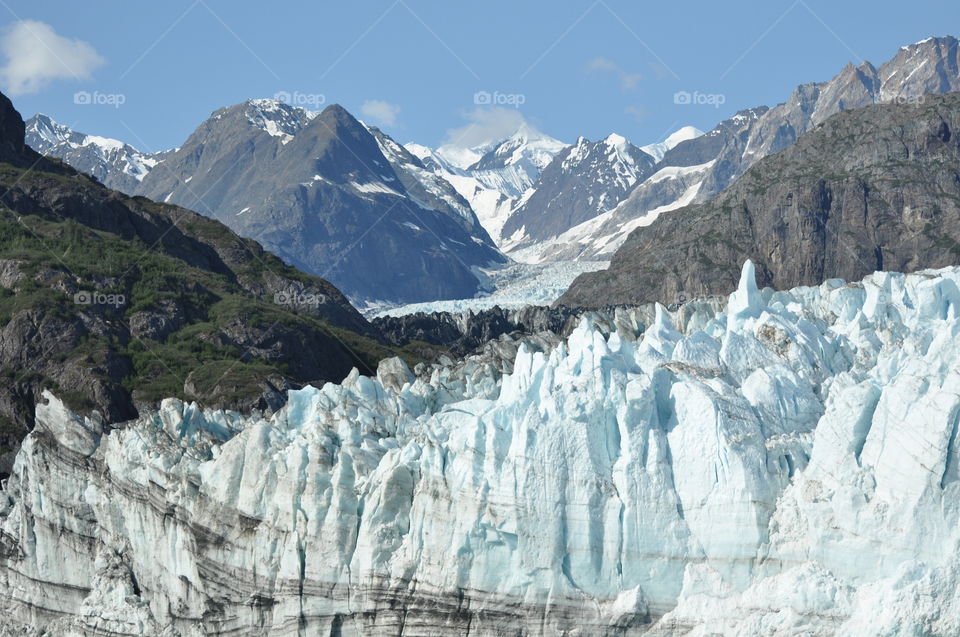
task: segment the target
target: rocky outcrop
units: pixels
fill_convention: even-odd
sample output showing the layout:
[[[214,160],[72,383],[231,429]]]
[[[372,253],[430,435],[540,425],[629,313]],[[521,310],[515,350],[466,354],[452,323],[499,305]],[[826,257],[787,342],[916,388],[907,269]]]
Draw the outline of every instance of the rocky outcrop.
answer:
[[[499,307],[475,312],[457,313],[444,312],[418,313],[399,316],[386,316],[373,319],[372,323],[386,341],[399,346],[418,341],[449,348],[455,354],[462,355],[482,346],[487,342],[509,334],[531,335],[546,332],[563,337],[567,336],[576,324],[579,314],[566,308],[552,308],[541,306],[530,306],[517,310],[506,310]]]
[[[927,96],[918,104],[883,104],[840,113],[817,127],[784,151],[760,161],[724,193],[707,202],[663,215],[650,225],[635,230],[614,257],[608,270],[582,274],[557,303],[584,307],[664,301],[727,293],[736,286],[740,263],[747,258],[755,260],[761,285],[784,289],[799,285],[814,285],[834,277],[856,279],[876,270],[911,271],[960,263],[960,93]]]
[[[25,149],[24,139],[25,133],[25,125],[19,114],[14,108],[12,102],[4,95],[0,94],[0,161],[8,162],[19,165],[22,161],[22,157]]]

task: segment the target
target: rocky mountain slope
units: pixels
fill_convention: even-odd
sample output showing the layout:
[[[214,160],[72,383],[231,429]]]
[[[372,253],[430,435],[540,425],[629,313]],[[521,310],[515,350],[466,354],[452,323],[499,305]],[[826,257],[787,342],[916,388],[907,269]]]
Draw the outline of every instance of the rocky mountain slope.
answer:
[[[699,196],[700,202],[721,191],[758,160],[784,149],[809,131],[836,113],[878,103],[913,105],[923,101],[925,95],[946,93],[960,90],[960,43],[956,38],[948,36],[928,39],[900,48],[894,57],[877,68],[867,61],[857,67],[850,63],[830,81],[799,85],[787,101],[768,110],[753,125],[746,140],[733,139],[718,155],[716,169],[705,182]]]
[[[245,409],[280,407],[290,387],[343,379],[354,366],[371,371],[381,357],[396,352],[375,340],[376,332],[331,283],[290,268],[253,241],[239,238],[220,223],[184,209],[118,193],[58,161],[44,159],[24,145],[24,122],[6,97],[0,99],[0,307],[0,367],[6,388],[0,395],[0,475],[9,472],[12,453],[32,426],[35,406],[45,388],[54,390],[76,411],[97,410],[104,424],[126,420],[168,396]]]
[[[880,104],[836,114],[780,153],[761,160],[727,190],[710,201],[673,212],[633,232],[614,257],[608,270],[582,274],[557,303],[586,306],[676,299],[729,292],[735,286],[739,263],[748,258],[755,259],[761,284],[783,289],[837,277],[855,279],[876,270],[914,271],[925,267],[943,267],[960,261],[960,92],[941,96],[929,95],[919,104]]]
[[[470,213],[427,191],[418,178],[398,174],[399,165],[385,157],[375,135],[341,107],[333,104],[317,115],[273,100],[253,100],[217,111],[181,147],[144,178],[138,193],[194,209],[224,222],[241,235],[251,237],[293,265],[331,280],[351,298],[362,300],[418,301],[474,295],[480,284],[470,268],[505,260]],[[403,160],[419,169],[417,159],[409,155]]]
[[[737,292],[722,304],[690,304],[673,317],[660,306],[605,337],[588,319],[564,342],[521,345],[505,374],[496,350],[416,377],[399,361],[383,362],[375,378],[352,375],[341,384],[293,392],[286,407],[269,419],[208,411],[173,400],[122,428],[106,431],[95,421],[74,416],[51,394],[37,409],[37,428],[24,443],[0,505],[0,634],[108,635],[221,633],[287,635],[556,635],[951,635],[960,632],[960,513],[956,415],[960,410],[960,269],[914,275],[875,274],[860,283],[828,282],[818,287],[759,293],[747,263]]]

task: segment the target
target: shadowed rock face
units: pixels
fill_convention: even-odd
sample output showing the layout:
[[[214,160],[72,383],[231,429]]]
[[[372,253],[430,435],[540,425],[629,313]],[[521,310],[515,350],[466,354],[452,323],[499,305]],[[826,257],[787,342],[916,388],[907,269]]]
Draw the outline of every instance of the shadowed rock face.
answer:
[[[614,257],[608,270],[580,275],[557,303],[589,307],[659,300],[670,303],[682,298],[728,293],[735,287],[740,265],[748,257],[755,261],[761,285],[784,289],[799,285],[813,285],[834,277],[854,279],[877,270],[908,271],[960,263],[960,93],[939,96],[928,94],[920,104],[883,104],[841,113],[821,124],[784,151],[760,161],[727,190],[708,202],[664,214],[651,225],[634,231]]]
[[[25,126],[20,114],[15,110],[10,99],[0,93],[0,161],[19,164],[23,161]]]

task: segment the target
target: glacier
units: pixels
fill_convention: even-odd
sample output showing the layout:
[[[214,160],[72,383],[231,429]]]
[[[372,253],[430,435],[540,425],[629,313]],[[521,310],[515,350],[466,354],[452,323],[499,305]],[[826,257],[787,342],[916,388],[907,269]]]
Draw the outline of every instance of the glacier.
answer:
[[[133,422],[106,427],[96,415],[78,416],[48,392],[0,496],[0,635],[960,635],[960,440],[960,267],[905,275],[879,272],[853,284],[838,280],[788,291],[758,290],[749,261],[733,296],[690,302],[671,312],[660,305],[586,314],[569,338],[493,342],[476,355],[413,372],[398,358],[382,362],[374,379],[353,373],[342,383],[291,391],[286,406],[272,415],[210,411],[171,398]]]

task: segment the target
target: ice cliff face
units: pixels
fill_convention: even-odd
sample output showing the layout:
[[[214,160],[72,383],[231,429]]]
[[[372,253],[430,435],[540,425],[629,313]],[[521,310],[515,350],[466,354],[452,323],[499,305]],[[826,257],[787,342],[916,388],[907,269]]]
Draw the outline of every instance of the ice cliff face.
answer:
[[[170,399],[155,413],[113,431],[69,413],[53,395],[37,412],[37,428],[22,445],[0,509],[0,635],[46,630],[48,634],[423,635],[607,634],[950,635],[960,632],[958,546],[960,374],[960,268],[910,275],[876,274],[855,285],[836,281],[786,292],[757,291],[749,263],[730,301],[688,304],[672,316],[662,308],[622,314],[609,337],[588,317],[564,344],[520,349],[511,365],[476,359],[416,379],[397,359],[383,363],[376,379],[353,375],[342,384],[292,392],[288,406],[269,419],[200,410]]]

